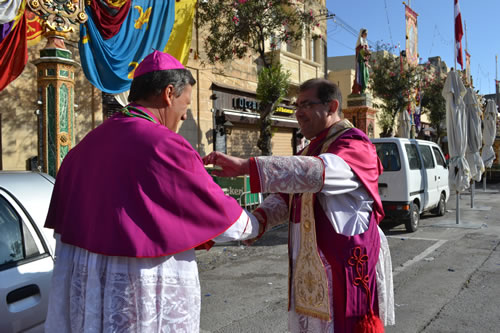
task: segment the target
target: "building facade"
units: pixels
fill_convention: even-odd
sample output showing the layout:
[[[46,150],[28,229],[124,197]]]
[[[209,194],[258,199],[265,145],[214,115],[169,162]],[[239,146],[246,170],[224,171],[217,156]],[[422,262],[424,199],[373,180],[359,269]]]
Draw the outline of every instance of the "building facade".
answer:
[[[208,65],[203,62],[203,34],[193,26],[192,46],[187,66],[197,81],[192,94],[192,103],[186,118],[178,130],[202,156],[216,150],[240,157],[247,157],[261,154],[256,144],[259,134],[258,102],[256,96],[258,66],[255,61],[257,57],[253,55],[224,64]],[[3,107],[0,112],[0,167],[4,170],[20,170],[33,169],[36,164],[38,141],[39,96],[37,90],[36,68],[32,61],[39,58],[39,52],[45,45],[45,40],[35,46],[29,48],[29,61],[22,74],[0,93],[0,100]],[[277,48],[275,56],[285,69],[291,72],[291,85],[288,96],[284,99],[272,119],[272,152],[276,155],[291,155],[296,149],[298,125],[295,119],[291,103],[296,94],[300,83],[310,78],[325,77],[326,59],[326,19],[316,28],[323,38],[313,39],[307,36],[299,43],[292,45],[282,45]],[[100,124],[110,114],[118,109],[117,103],[90,84],[79,67],[75,71],[75,140],[76,144],[91,130]],[[67,39],[65,43],[75,61],[80,62],[78,48],[78,31]],[[312,9],[316,12],[326,8],[325,0],[317,0]]]

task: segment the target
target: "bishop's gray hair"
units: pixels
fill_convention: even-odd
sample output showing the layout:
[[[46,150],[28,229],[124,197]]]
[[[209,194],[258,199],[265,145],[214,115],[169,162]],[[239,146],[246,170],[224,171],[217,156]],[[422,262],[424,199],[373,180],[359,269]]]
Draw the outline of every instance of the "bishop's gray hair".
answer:
[[[196,84],[196,81],[189,70],[185,69],[170,69],[172,70],[153,71],[134,78],[132,82],[128,99],[129,103],[143,99],[148,99],[153,96],[159,96],[168,85],[172,85],[174,88],[175,96],[178,97],[183,93],[184,89],[188,84],[192,86]]]

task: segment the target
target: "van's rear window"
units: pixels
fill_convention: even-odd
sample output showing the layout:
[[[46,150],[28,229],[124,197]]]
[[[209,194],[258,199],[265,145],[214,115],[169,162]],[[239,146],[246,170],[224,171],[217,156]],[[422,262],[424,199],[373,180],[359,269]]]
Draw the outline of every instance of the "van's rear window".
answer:
[[[382,164],[385,171],[397,171],[401,169],[400,157],[397,145],[394,143],[387,142],[385,143],[375,143],[377,154]]]

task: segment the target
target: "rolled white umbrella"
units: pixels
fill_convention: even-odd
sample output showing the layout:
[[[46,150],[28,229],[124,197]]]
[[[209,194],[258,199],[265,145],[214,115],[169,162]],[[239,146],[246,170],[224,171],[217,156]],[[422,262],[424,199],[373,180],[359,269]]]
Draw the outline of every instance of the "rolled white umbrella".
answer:
[[[482,142],[481,115],[481,111],[478,105],[477,99],[473,89],[469,87],[464,98],[464,102],[466,106],[467,132],[467,143],[466,158],[470,168],[472,180],[479,182],[485,169],[484,164],[479,152],[481,148]]]
[[[398,137],[405,138],[410,138],[411,128],[411,119],[409,113],[406,111],[401,111],[399,116]]]
[[[449,72],[445,82],[442,94],[446,101],[446,121],[448,144],[450,157],[449,162],[449,182],[452,189],[458,192],[462,192],[469,187],[471,178],[469,165],[465,157],[467,146],[467,125],[465,115],[465,104],[463,98],[467,90],[456,71]]]
[[[496,157],[493,147],[496,135],[496,130],[497,110],[496,103],[492,100],[488,100],[487,106],[485,111],[484,116],[483,142],[484,144],[481,155],[483,161],[486,168],[490,168],[492,165]]]

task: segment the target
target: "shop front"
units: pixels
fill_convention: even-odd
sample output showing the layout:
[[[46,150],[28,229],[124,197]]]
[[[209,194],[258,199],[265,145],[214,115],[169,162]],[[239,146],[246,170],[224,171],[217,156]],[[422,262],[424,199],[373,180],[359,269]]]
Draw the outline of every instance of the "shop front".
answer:
[[[214,150],[224,152],[230,155],[245,158],[253,156],[257,156],[261,154],[260,150],[257,146],[260,130],[259,122],[260,118],[258,113],[259,103],[256,99],[254,92],[241,90],[231,87],[214,83],[212,86],[212,94],[214,121]],[[298,125],[294,115],[293,109],[286,102],[279,106],[272,117],[272,154],[280,156],[293,155],[295,152],[294,144],[297,140]]]

